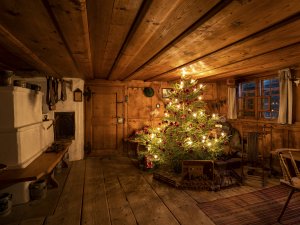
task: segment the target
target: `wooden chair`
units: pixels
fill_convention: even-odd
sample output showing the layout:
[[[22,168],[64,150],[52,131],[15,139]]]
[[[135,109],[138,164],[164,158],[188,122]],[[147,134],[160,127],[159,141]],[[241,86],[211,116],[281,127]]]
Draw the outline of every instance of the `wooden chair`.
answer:
[[[300,191],[300,174],[295,159],[300,160],[300,149],[281,148],[283,149],[277,149],[276,151],[278,155],[281,168],[283,175],[283,179],[280,179],[280,182],[291,187],[291,190],[285,203],[277,220],[279,222],[281,219],[288,205],[291,198],[295,191]]]

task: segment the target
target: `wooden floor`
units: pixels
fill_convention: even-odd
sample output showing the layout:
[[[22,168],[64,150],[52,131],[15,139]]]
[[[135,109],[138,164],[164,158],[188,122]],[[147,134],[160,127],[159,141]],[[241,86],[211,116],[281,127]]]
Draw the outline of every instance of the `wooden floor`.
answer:
[[[46,199],[35,201],[25,204],[13,207],[11,214],[5,217],[0,217],[0,224],[21,225],[106,225],[114,224],[117,225],[137,224],[166,225],[179,224],[194,225],[201,224],[206,225],[215,224],[198,208],[197,203],[204,202],[257,190],[261,187],[252,187],[248,186],[234,187],[217,192],[185,190],[185,191],[175,189],[152,179],[152,174],[141,171],[135,167],[129,158],[123,157],[109,157],[101,158],[97,157],[84,160],[73,162],[69,168],[64,170],[56,176],[59,180],[61,186],[57,189],[49,190]],[[273,185],[279,181],[275,180],[267,185]]]

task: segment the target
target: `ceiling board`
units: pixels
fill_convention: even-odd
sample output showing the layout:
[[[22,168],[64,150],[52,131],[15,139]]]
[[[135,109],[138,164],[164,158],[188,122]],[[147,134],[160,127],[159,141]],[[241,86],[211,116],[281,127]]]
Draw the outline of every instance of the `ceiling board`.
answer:
[[[285,47],[257,56],[242,61],[227,65],[223,67],[218,68],[201,73],[194,74],[195,79],[202,79],[206,78],[211,77],[215,79],[220,78],[224,78],[232,76],[239,76],[260,73],[266,71],[275,70],[289,66],[292,66],[300,63],[300,41],[298,43]],[[175,80],[180,78],[180,71],[176,74],[171,74],[167,76],[161,77],[160,81],[171,80]],[[152,81],[151,79],[148,81]]]
[[[90,27],[90,31],[92,51],[93,63],[95,78],[107,78],[110,71],[128,33],[142,3],[142,0],[118,0],[114,1],[108,0],[92,0],[87,2],[88,14],[88,18]]]
[[[222,79],[229,76],[247,76],[252,74],[265,72],[299,64],[298,47],[300,40],[300,0],[294,0],[146,0],[70,0],[66,1],[54,0],[0,0],[0,69],[9,69],[17,72],[34,76],[49,75],[57,77],[79,77],[86,80],[101,79],[113,81],[119,80],[168,81],[178,79],[183,68],[188,74],[196,74],[201,79]]]
[[[241,39],[246,37],[270,26],[298,12],[299,13],[300,1],[291,1],[287,2],[282,0],[267,0],[263,1],[257,0],[251,1],[234,1],[205,23],[199,26],[196,30],[186,37],[148,63],[141,69],[127,79],[139,79],[146,80],[151,77],[173,69],[189,62],[193,60],[218,50]]]
[[[27,47],[10,33],[0,24],[0,44],[2,51],[1,55],[2,59],[0,60],[1,64],[11,65],[10,68],[2,67],[0,69],[21,70],[33,70],[31,71],[37,70],[42,71],[49,74],[55,74],[55,72]]]
[[[152,1],[144,15],[130,39],[126,44],[119,57],[119,58],[114,67],[110,77],[111,80],[118,79],[124,79],[150,59],[162,49],[175,39],[209,11],[213,7],[220,1],[218,0],[209,1],[205,0],[177,0],[175,1],[165,0],[159,1]]]
[[[87,18],[86,1],[84,0],[63,1],[59,0],[48,0],[44,3],[49,9],[53,15],[57,25],[59,31],[63,37],[66,45],[72,57],[75,62],[78,69],[87,79],[91,79],[93,76],[92,67],[90,46],[88,24]]]
[[[206,71],[210,71],[214,69],[222,67],[236,62],[243,61],[249,58],[287,46],[296,43],[300,41],[300,32],[297,30],[300,26],[300,15],[296,15],[283,22],[272,27],[240,41],[233,44],[214,53],[210,54],[195,61],[189,66],[184,67],[187,74],[205,74]],[[171,71],[157,76],[150,79],[160,79],[164,80],[172,76],[176,77],[181,73],[181,69],[175,69]]]
[[[42,1],[34,1],[2,0],[0,10],[0,24],[4,27],[15,37],[26,46],[36,55],[54,70],[57,74],[77,77],[79,74],[70,56],[47,11]]]

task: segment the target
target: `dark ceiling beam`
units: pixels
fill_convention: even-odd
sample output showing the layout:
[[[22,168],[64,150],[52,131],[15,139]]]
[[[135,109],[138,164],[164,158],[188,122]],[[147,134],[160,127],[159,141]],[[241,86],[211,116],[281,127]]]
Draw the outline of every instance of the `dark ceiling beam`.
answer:
[[[154,0],[143,0],[143,1],[134,21],[132,26],[131,27],[119,52],[111,68],[107,77],[108,81],[112,79],[112,71],[116,65],[119,61],[122,56],[122,53],[127,46],[135,32],[140,24],[140,23],[146,14],[149,8],[153,1]]]

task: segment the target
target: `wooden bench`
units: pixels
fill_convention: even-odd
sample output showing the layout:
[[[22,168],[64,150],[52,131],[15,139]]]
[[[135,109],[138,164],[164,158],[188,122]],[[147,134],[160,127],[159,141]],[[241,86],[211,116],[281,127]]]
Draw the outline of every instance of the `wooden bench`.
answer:
[[[17,169],[11,169],[5,170],[0,173],[0,188],[4,188],[8,186],[19,182],[32,181],[38,180],[42,178],[47,178],[48,184],[54,187],[58,187],[58,183],[54,177],[53,171],[57,164],[62,161],[64,167],[68,166],[64,160],[64,156],[68,151],[71,141],[67,141],[63,142],[60,142],[61,146],[62,146],[60,150],[56,152],[44,152],[25,168]]]

